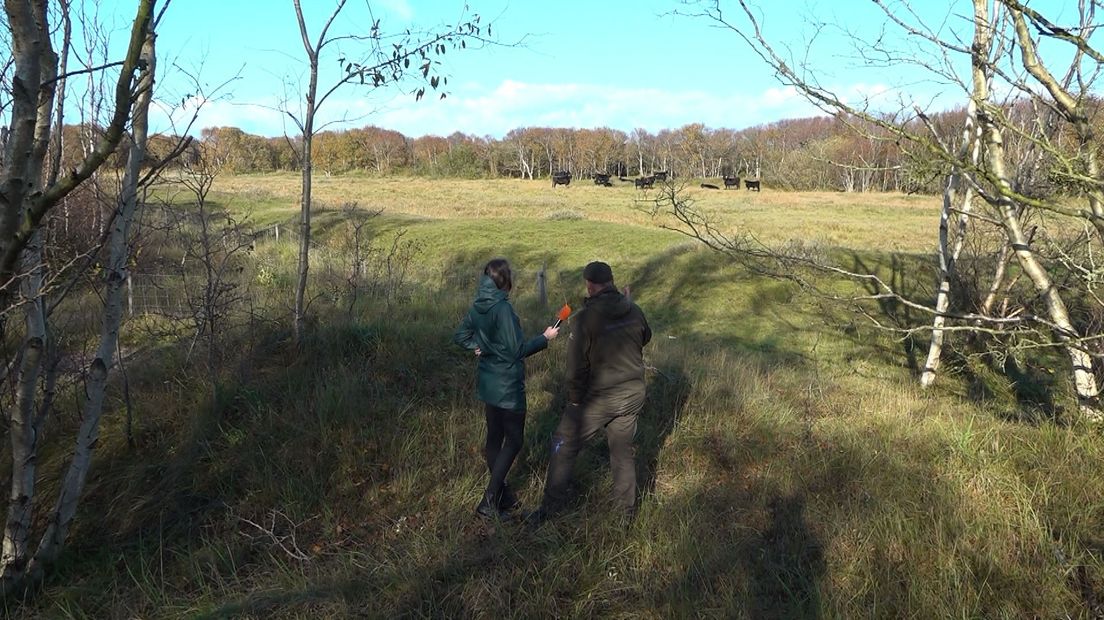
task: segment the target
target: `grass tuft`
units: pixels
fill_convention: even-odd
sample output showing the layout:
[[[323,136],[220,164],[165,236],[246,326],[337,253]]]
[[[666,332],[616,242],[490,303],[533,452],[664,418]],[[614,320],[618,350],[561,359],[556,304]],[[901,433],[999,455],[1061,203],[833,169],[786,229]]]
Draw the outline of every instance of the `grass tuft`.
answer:
[[[585,219],[585,214],[579,211],[571,209],[561,209],[549,212],[545,215],[545,219],[553,221],[576,220],[580,220]]]

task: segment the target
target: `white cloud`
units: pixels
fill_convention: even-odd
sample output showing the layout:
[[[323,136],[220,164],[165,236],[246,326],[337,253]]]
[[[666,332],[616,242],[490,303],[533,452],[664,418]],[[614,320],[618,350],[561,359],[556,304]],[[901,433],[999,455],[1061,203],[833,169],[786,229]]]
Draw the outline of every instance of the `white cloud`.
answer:
[[[182,132],[194,114],[197,121],[192,125],[190,133],[197,136],[203,128],[232,126],[237,127],[248,133],[270,136],[281,135],[285,132],[285,120],[290,120],[278,107],[275,103],[238,103],[226,100],[207,100],[192,96],[180,102],[159,102],[151,111],[151,126],[157,131]],[[294,129],[287,129],[294,133]]]
[[[878,83],[874,84],[859,83],[836,87],[834,91],[843,103],[861,108],[865,106],[877,108],[890,103],[892,97],[900,95],[900,92],[884,84]]]
[[[378,0],[375,4],[387,10],[392,13],[397,17],[405,21],[409,21],[414,17],[414,12],[407,0]]]
[[[607,126],[627,131],[639,127],[654,131],[699,122],[711,127],[741,128],[779,119],[819,113],[792,89],[768,88],[754,95],[721,95],[699,91],[670,91],[659,88],[633,88],[611,87],[593,84],[541,84],[506,80],[492,90],[480,94],[476,88],[467,88],[445,100],[415,103],[399,98],[394,99],[370,120],[374,124],[396,129],[408,135],[421,135],[426,133],[447,134],[457,130],[478,135],[500,136],[515,128],[529,126],[593,127]]]
[[[607,126],[628,132],[637,127],[653,131],[674,129],[690,123],[704,123],[707,127],[739,129],[779,120],[824,114],[791,87],[765,85],[759,91],[722,94],[691,90],[669,90],[659,87],[619,87],[579,83],[532,83],[506,79],[491,89],[470,82],[457,87],[443,102],[432,92],[417,103],[411,95],[397,95],[385,101],[356,97],[354,88],[339,94],[321,108],[316,126],[343,128],[373,125],[396,130],[413,137],[429,134],[446,135],[454,132],[501,137],[514,128],[537,126],[589,128]],[[204,127],[232,125],[251,133],[273,136],[294,130],[277,104],[207,101],[193,133]],[[889,104],[897,92],[882,84],[857,83],[834,88],[845,101]]]
[[[761,95],[760,99],[764,105],[780,105],[793,102],[795,100],[801,98],[794,86],[786,86],[781,88],[769,88]]]

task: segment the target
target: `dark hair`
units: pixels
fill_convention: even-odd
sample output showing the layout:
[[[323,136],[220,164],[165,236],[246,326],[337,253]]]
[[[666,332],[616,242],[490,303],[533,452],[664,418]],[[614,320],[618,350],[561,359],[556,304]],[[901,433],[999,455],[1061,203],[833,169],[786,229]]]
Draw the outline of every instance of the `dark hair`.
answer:
[[[512,290],[512,273],[508,261],[503,258],[497,258],[488,262],[484,269],[483,273],[491,278],[497,288],[508,292]]]

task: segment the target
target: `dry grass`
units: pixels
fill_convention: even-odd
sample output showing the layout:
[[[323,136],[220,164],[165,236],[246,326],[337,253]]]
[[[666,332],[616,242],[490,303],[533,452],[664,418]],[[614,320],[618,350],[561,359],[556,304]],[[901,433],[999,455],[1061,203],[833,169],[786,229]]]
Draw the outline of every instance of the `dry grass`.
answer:
[[[387,214],[436,219],[545,219],[558,213],[577,212],[590,221],[653,227],[664,223],[646,213],[657,191],[636,191],[630,183],[616,182],[612,189],[581,182],[553,189],[546,180],[437,180],[422,178],[383,178],[349,175],[316,178],[313,185],[314,200],[333,207],[352,201],[365,208],[384,209]],[[711,190],[689,187],[685,190],[701,210],[711,214],[722,230],[753,234],[770,243],[793,239],[814,240],[841,247],[889,251],[934,251],[938,222],[938,198],[897,194],[847,194],[835,192],[778,192],[767,188],[761,192]],[[293,221],[298,211],[299,175],[284,173],[220,178],[215,190],[224,196],[263,198],[263,207],[255,214],[260,222]],[[886,231],[886,222],[892,222],[892,230]]]
[[[1096,431],[1020,414],[1028,406],[991,385],[986,395],[970,390],[966,369],[949,367],[932,392],[919,391],[911,345],[868,327],[843,308],[805,297],[791,284],[762,279],[664,229],[634,207],[634,190],[515,181],[438,181],[320,177],[319,200],[389,209],[372,231],[384,240],[401,226],[420,244],[419,267],[402,299],[365,298],[351,315],[326,281],[340,282],[345,265],[336,243],[347,230],[338,211],[319,212],[313,336],[299,351],[288,343],[287,316],[295,258],[294,240],[259,243],[249,278],[266,319],[252,339],[235,341],[215,412],[202,407],[207,388],[171,342],[157,357],[132,367],[131,386],[139,412],[137,447],[121,441],[122,415],[107,416],[71,556],[33,605],[4,608],[14,617],[249,617],[632,617],[802,618],[1099,617],[1104,580],[1103,448]],[[647,350],[649,398],[637,432],[643,500],[638,520],[628,527],[609,510],[609,471],[602,447],[585,451],[577,468],[581,499],[567,516],[533,532],[510,522],[487,528],[471,512],[485,479],[479,451],[483,427],[473,395],[472,356],[447,344],[484,259],[505,252],[526,274],[512,296],[528,334],[544,325],[550,314],[534,300],[530,270],[547,262],[552,297],[578,298],[580,267],[592,257],[608,257],[647,313],[656,335]],[[877,248],[917,251],[935,234],[935,199],[902,196],[774,193],[692,191],[720,217],[773,238],[823,238],[890,262]],[[563,341],[528,362],[526,447],[510,478],[528,507],[539,501],[552,433],[563,405]],[[296,176],[271,175],[221,179],[222,197],[268,221],[294,221]],[[242,520],[266,524],[276,511],[281,535],[304,553],[295,556]],[[43,467],[55,467],[68,456],[58,450]]]

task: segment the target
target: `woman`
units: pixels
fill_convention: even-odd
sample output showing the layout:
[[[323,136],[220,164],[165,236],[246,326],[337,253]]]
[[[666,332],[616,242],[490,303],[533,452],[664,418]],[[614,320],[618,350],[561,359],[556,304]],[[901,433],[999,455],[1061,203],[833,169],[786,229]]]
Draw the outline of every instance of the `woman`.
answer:
[[[474,352],[479,357],[477,390],[478,398],[485,403],[487,426],[485,456],[491,479],[476,510],[479,515],[490,518],[503,517],[518,504],[517,497],[507,485],[505,479],[522,446],[526,410],[524,358],[545,349],[549,341],[558,335],[558,327],[547,327],[542,334],[529,340],[524,339],[519,320],[508,299],[512,286],[512,276],[509,264],[505,259],[493,259],[485,266],[473,304],[454,335],[454,342]]]

